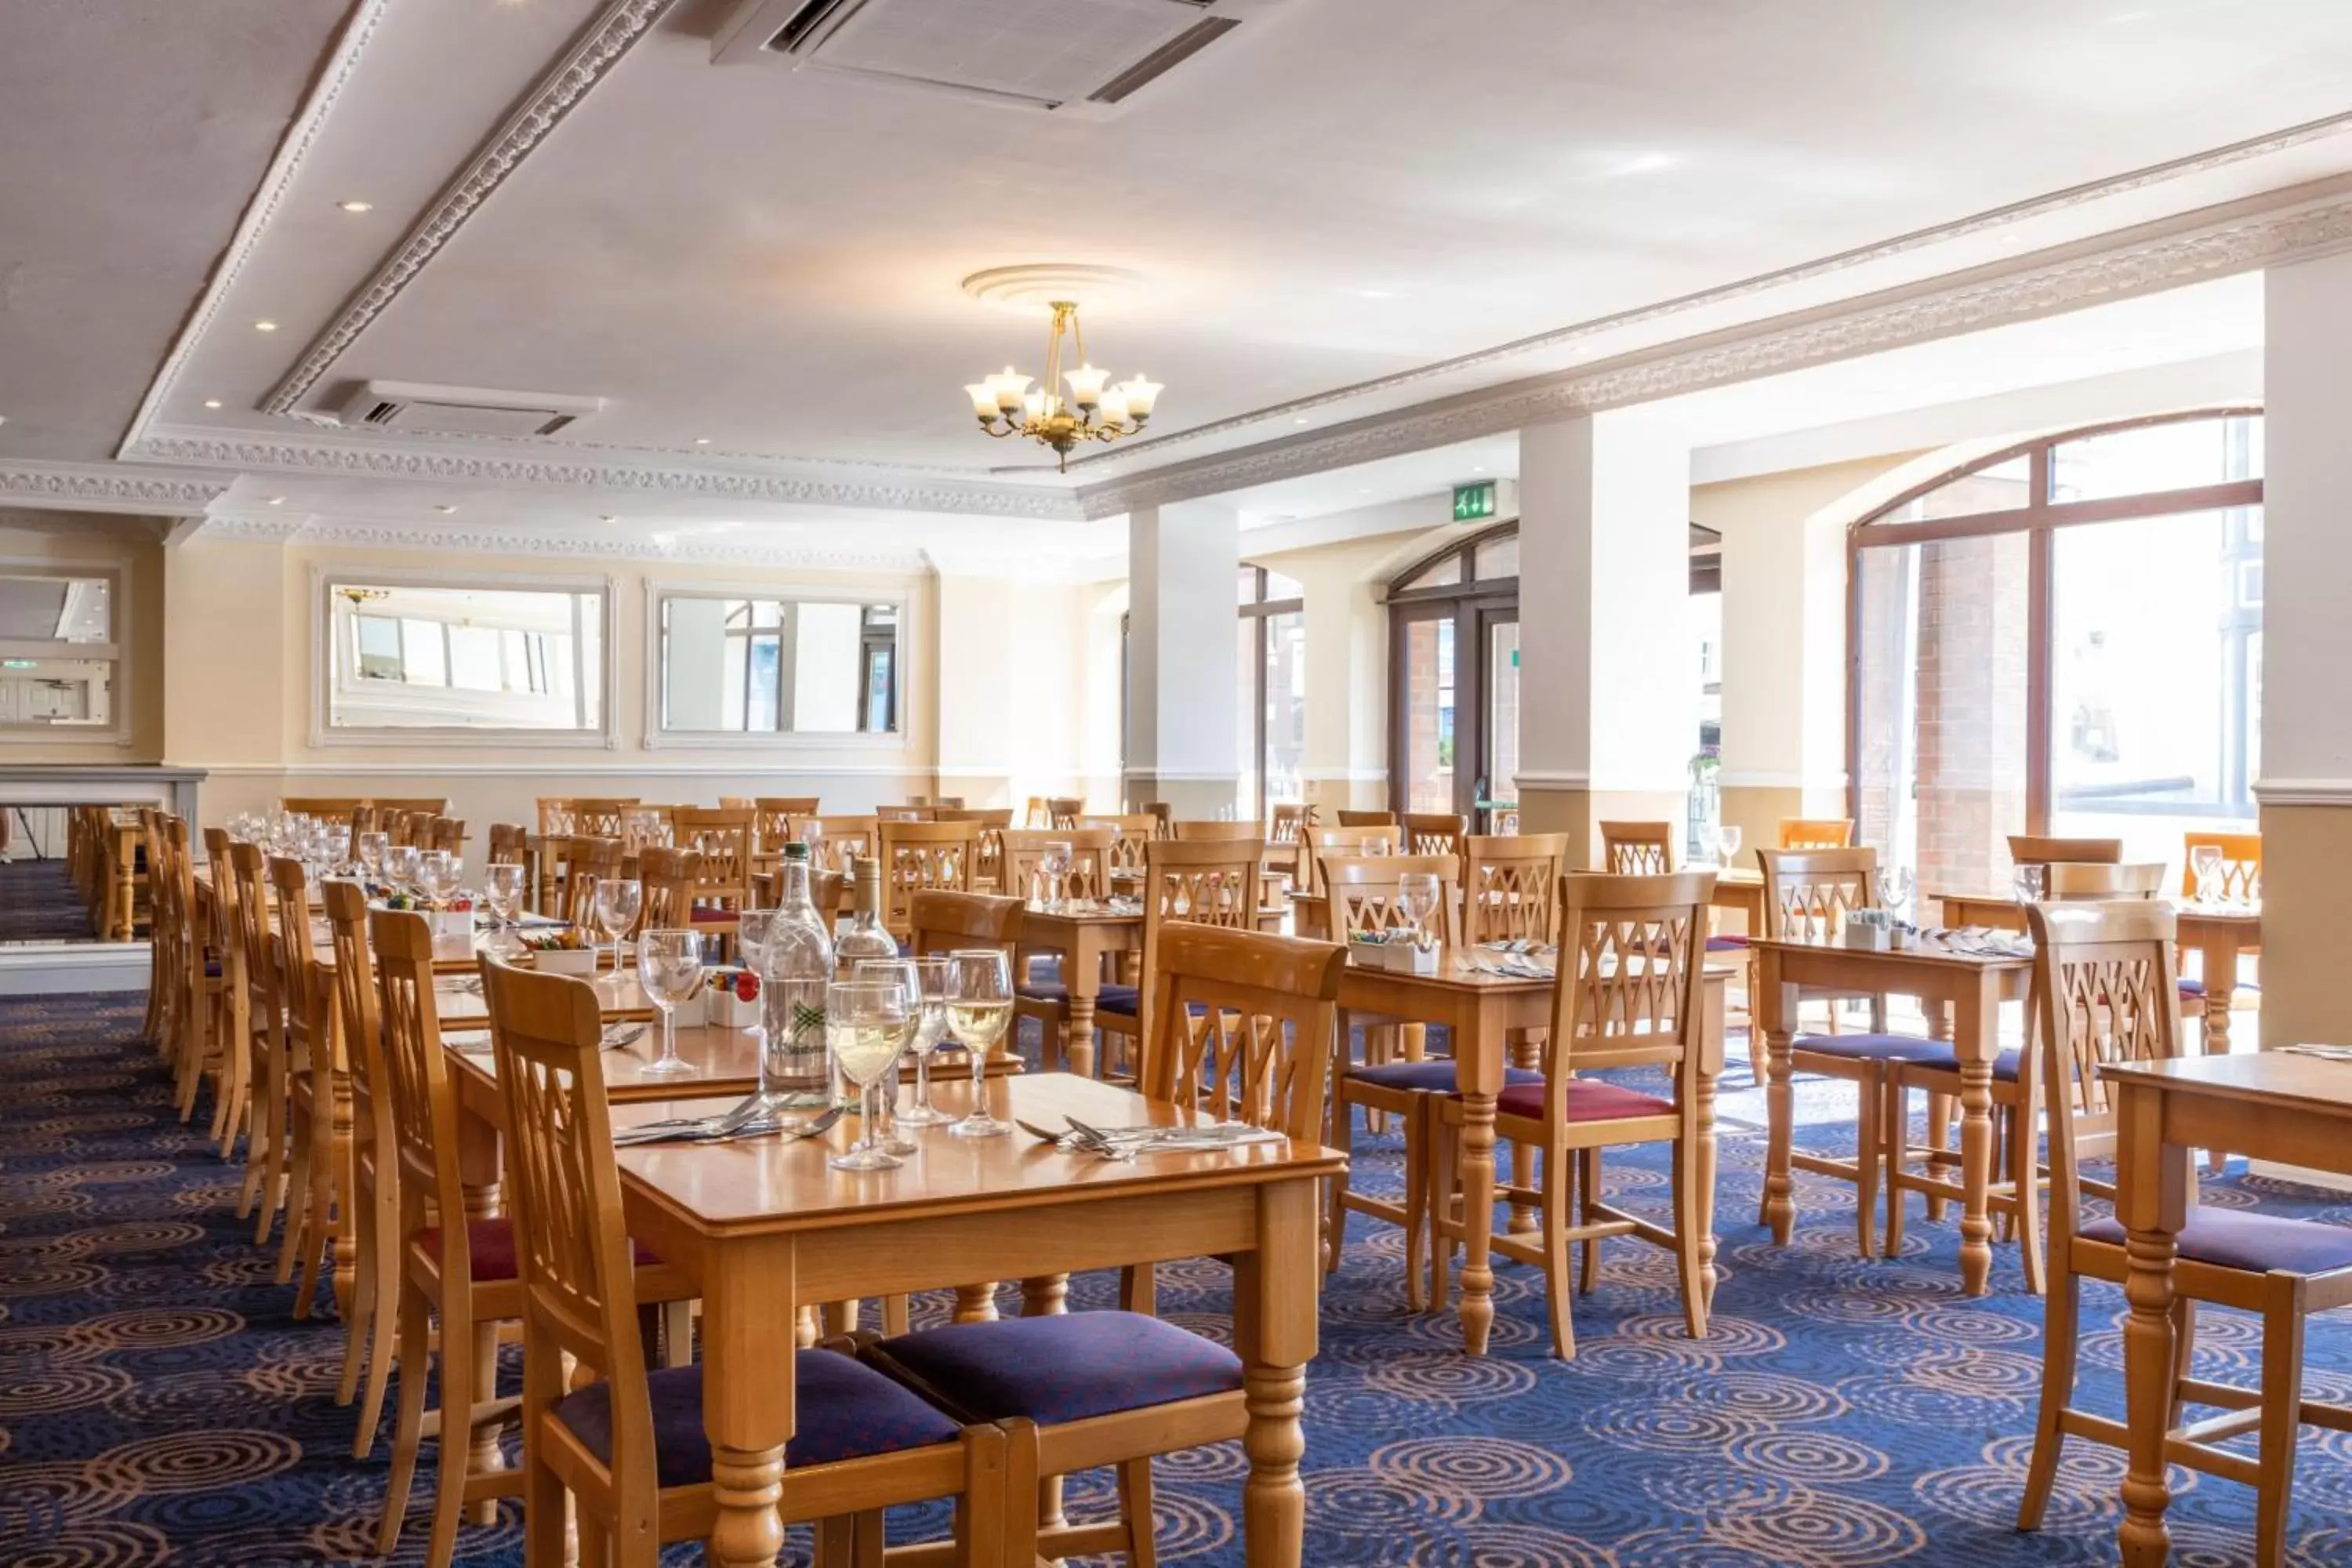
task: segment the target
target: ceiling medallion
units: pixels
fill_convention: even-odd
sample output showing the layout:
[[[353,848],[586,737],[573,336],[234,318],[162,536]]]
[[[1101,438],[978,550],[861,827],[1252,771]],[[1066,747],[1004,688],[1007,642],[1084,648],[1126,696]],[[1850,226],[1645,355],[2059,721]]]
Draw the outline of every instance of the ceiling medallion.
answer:
[[[982,429],[992,437],[1024,436],[1056,451],[1064,472],[1069,452],[1083,441],[1110,442],[1141,430],[1162,387],[1139,374],[1124,383],[1109,384],[1108,372],[1096,369],[1087,360],[1078,315],[1082,305],[1122,299],[1139,279],[1120,268],[1051,262],[994,268],[967,277],[961,285],[969,295],[1002,308],[1023,310],[1044,307],[1052,315],[1042,385],[1032,391],[1032,377],[1011,367],[965,387]],[[1069,366],[1064,358],[1066,336],[1076,363]],[[1055,390],[1066,381],[1067,395]]]

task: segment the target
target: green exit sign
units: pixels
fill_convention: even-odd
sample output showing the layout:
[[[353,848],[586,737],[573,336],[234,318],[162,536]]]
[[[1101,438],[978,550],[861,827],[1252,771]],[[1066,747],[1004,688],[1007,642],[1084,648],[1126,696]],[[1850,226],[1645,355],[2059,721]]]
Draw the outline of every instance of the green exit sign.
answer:
[[[1492,479],[1476,483],[1454,486],[1453,493],[1453,517],[1455,521],[1474,521],[1495,516],[1496,502],[1496,484]]]

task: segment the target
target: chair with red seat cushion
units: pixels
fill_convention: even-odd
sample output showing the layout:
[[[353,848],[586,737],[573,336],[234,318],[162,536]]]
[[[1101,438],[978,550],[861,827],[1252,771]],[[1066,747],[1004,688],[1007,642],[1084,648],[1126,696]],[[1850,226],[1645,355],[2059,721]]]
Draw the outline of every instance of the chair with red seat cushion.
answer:
[[[2018,1523],[2021,1531],[2039,1527],[2068,1436],[2125,1447],[2131,1435],[2113,1417],[2075,1405],[2080,1280],[2085,1277],[2131,1288],[2141,1272],[2121,1223],[2082,1214],[2084,1194],[2116,1201],[2116,1186],[2084,1173],[2082,1162],[2115,1153],[2119,1110],[2108,1066],[2166,1062],[2182,1056],[2174,910],[2163,903],[2036,904],[2028,911],[2035,950],[2033,989],[2039,1077],[2049,1131],[2050,1235],[2042,1398]],[[2282,1563],[2299,1431],[2304,1424],[2352,1431],[2352,1405],[2310,1401],[2303,1396],[2305,1316],[2352,1304],[2352,1228],[2197,1205],[2175,1238],[2172,1373],[2158,1389],[2132,1391],[2136,1416],[2143,1392],[2168,1411],[2162,1457],[2170,1463],[2256,1485],[2255,1563]],[[2260,1315],[2260,1388],[2208,1381],[2191,1375],[2197,1302]],[[2251,1431],[2259,1434],[2255,1457],[2218,1444]],[[2181,1412],[2193,1404],[2230,1413],[2189,1424]],[[2149,1170],[2136,1179],[2152,1184],[2162,1173]]]
[[[1707,1265],[1713,1252],[1711,1194],[1702,1175],[1713,1135],[1698,1120],[1721,1054],[1703,1010],[1703,957],[1712,875],[1688,872],[1660,875],[1570,874],[1562,879],[1559,969],[1543,1078],[1506,1087],[1496,1100],[1496,1138],[1540,1154],[1540,1187],[1498,1184],[1497,1196],[1540,1209],[1536,1236],[1491,1236],[1492,1252],[1543,1268],[1546,1277],[1554,1355],[1571,1359],[1570,1248],[1581,1247],[1585,1288],[1592,1283],[1601,1239],[1627,1234],[1675,1253],[1687,1332],[1704,1338],[1707,1321]],[[1668,1143],[1675,1199],[1671,1230],[1605,1204],[1600,1192],[1599,1152],[1609,1145]],[[1437,1200],[1430,1204],[1436,1237],[1434,1299],[1445,1300],[1452,1249],[1466,1233],[1457,1156],[1470,1116],[1467,1099],[1451,1093],[1430,1100]],[[1589,1074],[1623,1067],[1665,1070],[1669,1091],[1664,1097]]]

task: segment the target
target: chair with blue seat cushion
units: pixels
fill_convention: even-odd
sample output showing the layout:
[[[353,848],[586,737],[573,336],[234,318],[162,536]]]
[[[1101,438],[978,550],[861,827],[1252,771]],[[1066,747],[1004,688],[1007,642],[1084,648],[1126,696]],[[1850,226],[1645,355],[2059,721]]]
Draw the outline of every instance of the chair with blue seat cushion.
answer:
[[[1105,986],[1097,1001],[1096,1023],[1108,1047],[1116,1040],[1139,1077],[1141,1045],[1147,1027],[1144,1005],[1160,932],[1170,921],[1181,921],[1242,930],[1255,930],[1265,846],[1261,837],[1244,840],[1148,840],[1143,843],[1142,871],[1138,891],[1144,907],[1140,937],[1141,957],[1136,987]]]
[[[1895,1100],[1893,1085],[1900,1063],[1948,1059],[1950,1048],[1936,1041],[1886,1031],[1885,997],[1871,995],[1873,1027],[1860,1036],[1799,1034],[1778,1045],[1770,1034],[1750,1044],[1774,1084],[1766,1105],[1776,1140],[1792,1140],[1793,1097],[1780,1089],[1789,1075],[1804,1071],[1855,1083],[1857,1090],[1856,1152],[1851,1161],[1790,1148],[1790,1167],[1849,1182],[1857,1187],[1856,1217],[1858,1250],[1866,1258],[1875,1252],[1877,1194],[1885,1159],[1884,1122]],[[1875,850],[1867,847],[1758,850],[1764,876],[1765,937],[1774,941],[1834,941],[1848,912],[1877,908]],[[1844,997],[1805,986],[1800,1000]],[[1930,1129],[1945,1126],[1941,1103],[1931,1106]],[[1941,1198],[1931,1198],[1931,1215],[1941,1215]]]
[[[2047,1505],[2066,1436],[2127,1447],[2124,1424],[2075,1405],[2080,1278],[2126,1285],[2134,1272],[2124,1228],[2111,1218],[2091,1219],[2082,1212],[2085,1194],[2115,1202],[2116,1188],[2084,1173],[2082,1162],[2112,1156],[2117,1140],[2115,1089],[2100,1070],[2110,1064],[2162,1062],[2182,1056],[2173,910],[2163,903],[2038,904],[2028,914],[2036,946],[2037,1069],[2049,1126],[2051,1203],[2043,1384],[2018,1528],[2037,1529]],[[2282,1563],[2300,1426],[2352,1430],[2352,1407],[2303,1399],[2305,1316],[2352,1303],[2352,1227],[2194,1205],[2176,1243],[2173,1371],[2164,1457],[2172,1463],[2256,1485],[2256,1563]],[[2260,1314],[2260,1390],[2189,1376],[2198,1301]],[[2252,1430],[2259,1435],[2255,1458],[2215,1445]],[[2189,1404],[2229,1412],[2190,1424],[2181,1415]]]
[[[581,1563],[656,1568],[662,1543],[708,1538],[719,1518],[698,1366],[648,1374],[635,1324],[636,1290],[629,1263],[602,1063],[600,1005],[589,983],[485,962],[484,972],[506,1131],[524,1331],[524,1562],[562,1562],[567,1492],[576,1507]],[[948,1496],[956,1500],[957,1562],[1004,1562],[1006,1434],[942,1414],[853,1360],[826,1350],[792,1352],[788,1330],[780,1331],[780,1353],[794,1353],[793,1429],[778,1506],[782,1523],[818,1521],[820,1562],[881,1562],[882,1510]],[[566,1385],[566,1353],[594,1378],[578,1390]],[[779,1325],[790,1325],[791,1302],[778,1303]]]
[[[1537,1207],[1539,1224],[1533,1237],[1507,1233],[1489,1237],[1493,1253],[1544,1270],[1554,1355],[1572,1359],[1570,1248],[1581,1248],[1585,1289],[1592,1285],[1601,1239],[1628,1235],[1675,1253],[1687,1333],[1703,1339],[1708,1322],[1706,1270],[1713,1251],[1711,1184],[1704,1173],[1711,1151],[1701,1126],[1702,1077],[1719,1069],[1721,1043],[1705,1015],[1703,951],[1714,876],[1705,871],[1653,875],[1570,874],[1562,881],[1559,969],[1541,1080],[1506,1087],[1496,1100],[1495,1137],[1539,1155],[1541,1186],[1498,1185],[1496,1195]],[[1445,1300],[1452,1249],[1466,1233],[1457,1151],[1466,1141],[1470,1110],[1464,1096],[1450,1093],[1432,1100],[1435,1300]],[[1599,1151],[1607,1146],[1666,1143],[1675,1198],[1671,1228],[1606,1204],[1600,1190]],[[1668,1095],[1589,1075],[1596,1071],[1639,1068],[1667,1074]]]

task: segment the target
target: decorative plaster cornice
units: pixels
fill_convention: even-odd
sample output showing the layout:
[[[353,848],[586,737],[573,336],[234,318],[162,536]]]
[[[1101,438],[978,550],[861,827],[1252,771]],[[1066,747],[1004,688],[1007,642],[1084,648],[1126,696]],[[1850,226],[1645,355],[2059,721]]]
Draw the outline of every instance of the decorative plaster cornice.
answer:
[[[2265,779],[2256,780],[2251,790],[2262,806],[2315,806],[2336,807],[2352,806],[2352,779],[2321,778],[2292,779]]]
[[[1533,353],[1567,347],[1608,333],[1767,292],[2139,190],[2352,132],[2351,110],[2049,194],[1734,282],[1555,329],[1482,350],[1162,435],[1071,460],[1070,472],[1122,468],[1177,447],[1358,398],[1398,391]]]
[[[143,437],[127,456],[137,459],[247,471],[448,482],[516,489],[628,493],[711,500],[883,509],[1051,521],[1078,521],[1076,492],[1001,483],[962,483],[895,475],[881,469],[870,479],[722,470],[705,467],[555,458],[523,452],[450,450],[327,437],[257,438],[160,433]]]
[[[409,231],[405,238],[314,341],[262,405],[271,414],[288,415],[337,360],[610,68],[648,31],[670,0],[610,0],[581,37],[545,73]]]
[[[0,462],[0,507],[20,500],[62,510],[125,512],[201,512],[228,489],[228,482],[208,475],[167,474],[110,464],[55,462]]]
[[[924,552],[913,548],[843,548],[762,543],[756,541],[660,542],[650,537],[585,538],[560,532],[472,530],[448,525],[427,527],[305,517],[285,518],[231,512],[208,520],[195,538],[334,544],[364,549],[610,561],[625,560],[911,575],[929,570]]]
[[[2176,222],[2154,224],[2067,250],[2036,266],[1980,269],[1690,340],[1656,352],[1557,376],[1531,378],[1332,427],[1329,431],[1196,459],[1081,489],[1085,513],[1092,518],[1228,491],[2002,325],[2315,255],[2352,245],[2352,202],[2339,195],[2325,202],[2212,221],[2213,212],[2189,216],[2206,221],[2186,231]]]

